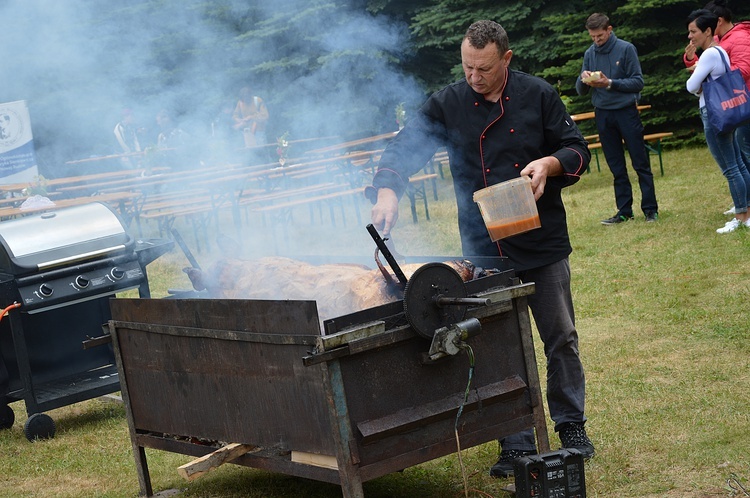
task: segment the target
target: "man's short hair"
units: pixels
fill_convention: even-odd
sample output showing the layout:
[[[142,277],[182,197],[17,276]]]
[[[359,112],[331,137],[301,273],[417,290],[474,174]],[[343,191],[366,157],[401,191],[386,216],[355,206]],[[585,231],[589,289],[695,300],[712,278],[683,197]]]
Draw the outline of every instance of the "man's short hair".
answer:
[[[594,13],[588,17],[585,26],[587,30],[592,30],[607,29],[610,25],[610,20],[605,14],[601,13]]]
[[[468,29],[463,39],[468,39],[471,46],[478,49],[483,49],[488,43],[495,43],[498,49],[500,56],[509,50],[509,41],[507,33],[501,25],[496,22],[488,20],[481,20],[472,24]]]

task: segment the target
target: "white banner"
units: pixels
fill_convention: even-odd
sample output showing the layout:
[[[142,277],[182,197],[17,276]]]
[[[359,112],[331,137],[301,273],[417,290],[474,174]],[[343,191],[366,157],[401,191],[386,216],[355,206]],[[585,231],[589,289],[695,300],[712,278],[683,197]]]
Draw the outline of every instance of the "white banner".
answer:
[[[38,175],[38,171],[34,148],[29,112],[26,101],[18,101],[0,104],[0,184],[20,183],[33,180]]]

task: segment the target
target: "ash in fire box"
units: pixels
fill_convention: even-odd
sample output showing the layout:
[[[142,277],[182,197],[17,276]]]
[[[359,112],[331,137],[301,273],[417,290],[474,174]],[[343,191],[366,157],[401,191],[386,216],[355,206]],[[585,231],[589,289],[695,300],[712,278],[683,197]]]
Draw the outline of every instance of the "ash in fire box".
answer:
[[[183,270],[188,276],[195,290],[208,292],[209,297],[221,299],[264,299],[315,300],[321,321],[377,306],[402,299],[389,284],[380,270],[354,264],[334,264],[316,265],[284,257],[267,257],[254,260],[245,260],[229,258],[218,261],[205,271],[190,267]],[[489,270],[482,269],[465,260],[444,262],[458,272],[464,282],[486,275]],[[408,279],[422,264],[418,264],[399,265]]]
[[[586,459],[594,455],[594,447],[585,430],[585,378],[579,350],[570,282],[569,254],[571,249],[561,189],[577,182],[587,166],[591,156],[586,143],[554,88],[543,80],[510,68],[513,53],[506,31],[496,22],[485,20],[470,25],[461,42],[461,57],[465,78],[434,93],[384,150],[368,196],[375,204],[372,211],[372,225],[387,237],[398,217],[398,202],[408,183],[408,178],[420,169],[441,145],[447,148],[457,204],[463,255],[506,256],[522,282],[535,282],[535,292],[528,300],[547,358],[547,400],[550,413],[564,448],[578,449]],[[473,192],[521,176],[530,177],[541,223],[540,228],[495,242],[490,239],[478,208],[473,201]],[[502,439],[500,458],[490,471],[492,477],[513,476],[513,462],[517,457],[537,453],[533,431],[529,430]]]

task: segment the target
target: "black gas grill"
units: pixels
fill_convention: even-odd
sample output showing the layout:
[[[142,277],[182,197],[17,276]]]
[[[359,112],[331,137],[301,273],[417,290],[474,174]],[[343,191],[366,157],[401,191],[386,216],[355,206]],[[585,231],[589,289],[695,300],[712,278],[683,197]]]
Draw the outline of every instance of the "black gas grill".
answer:
[[[18,303],[19,308],[10,310],[0,323],[0,429],[13,424],[13,411],[7,406],[10,402],[24,400],[29,418],[24,429],[29,440],[54,436],[54,421],[42,412],[120,390],[111,347],[106,340],[95,340],[103,335],[102,327],[110,318],[109,299],[119,292],[138,287],[140,297],[150,297],[146,265],[172,248],[172,242],[160,240],[134,240],[127,232],[116,214],[101,203],[84,205],[0,223],[0,308]]]

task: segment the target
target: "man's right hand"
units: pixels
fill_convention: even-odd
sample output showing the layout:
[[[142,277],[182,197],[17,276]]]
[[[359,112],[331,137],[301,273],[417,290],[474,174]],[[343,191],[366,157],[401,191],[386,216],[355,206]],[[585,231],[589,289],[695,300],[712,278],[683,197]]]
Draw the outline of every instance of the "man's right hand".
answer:
[[[387,188],[379,188],[377,194],[377,200],[371,211],[371,218],[373,226],[378,230],[381,236],[385,237],[389,236],[392,229],[396,223],[398,218],[398,208],[399,200],[394,190]]]

